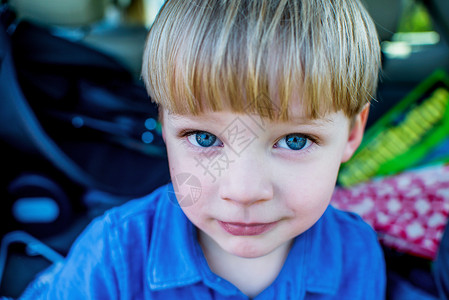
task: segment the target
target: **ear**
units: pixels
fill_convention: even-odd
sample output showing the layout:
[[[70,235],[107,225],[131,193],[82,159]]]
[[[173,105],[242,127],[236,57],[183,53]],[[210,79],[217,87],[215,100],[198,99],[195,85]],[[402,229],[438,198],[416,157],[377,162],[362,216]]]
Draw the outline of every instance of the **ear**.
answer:
[[[348,161],[352,156],[359,146],[361,142],[363,137],[364,131],[368,117],[370,104],[368,102],[365,106],[361,112],[356,116],[350,129],[348,140],[342,157],[342,162]]]

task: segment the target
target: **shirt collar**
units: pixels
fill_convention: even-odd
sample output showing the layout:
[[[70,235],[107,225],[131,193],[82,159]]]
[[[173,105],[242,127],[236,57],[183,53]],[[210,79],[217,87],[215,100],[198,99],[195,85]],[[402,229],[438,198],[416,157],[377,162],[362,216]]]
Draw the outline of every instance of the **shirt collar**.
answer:
[[[335,216],[334,208],[329,206],[321,218],[308,230],[296,238],[282,270],[274,283],[276,285],[278,280],[280,285],[285,284],[290,285],[289,290],[291,299],[303,299],[305,291],[320,294],[336,294],[340,285],[342,274],[343,254],[342,245],[343,241],[338,230],[338,225]]]
[[[195,231],[193,226],[185,216],[181,209],[169,194],[174,195],[173,186],[169,184],[159,200],[156,208],[153,225],[147,272],[150,288],[156,290],[178,287],[193,284],[201,280],[201,275],[195,263],[195,256],[193,243],[195,239]]]
[[[153,291],[184,286],[194,284],[202,280],[209,281],[204,271],[199,268],[205,264],[205,259],[197,257],[201,254],[196,241],[196,231],[194,227],[177,204],[170,200],[169,193],[174,193],[172,185],[169,184],[159,201],[154,217],[147,273],[150,287]],[[330,206],[315,225],[295,240],[286,262],[277,280],[288,281],[292,288],[291,292],[296,296],[303,293],[304,287],[308,291],[316,293],[332,294],[336,292],[340,283],[342,268],[342,240],[339,234],[332,229],[336,224]]]
[[[308,235],[306,253],[306,275],[307,273],[306,289],[311,292],[329,294],[335,294],[340,286],[343,269],[343,243],[345,242],[342,238],[339,228],[338,220],[335,216],[335,209],[330,205],[323,215],[316,224],[309,229],[306,233]]]
[[[149,260],[147,272],[147,276],[151,290],[160,290],[174,288],[191,285],[201,281],[206,285],[218,291],[225,296],[233,295],[241,293],[236,287],[212,273],[202,252],[201,248],[196,239],[197,231],[193,224],[188,220],[176,201],[173,187],[170,183],[163,192],[156,209],[153,225],[151,243],[149,253]]]

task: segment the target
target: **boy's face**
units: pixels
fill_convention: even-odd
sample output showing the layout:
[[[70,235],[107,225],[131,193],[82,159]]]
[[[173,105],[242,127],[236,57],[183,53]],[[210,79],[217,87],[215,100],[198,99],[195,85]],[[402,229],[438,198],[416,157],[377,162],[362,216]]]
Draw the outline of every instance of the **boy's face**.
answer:
[[[293,115],[289,122],[276,122],[253,115],[237,114],[230,112],[207,112],[198,116],[169,114],[165,111],[163,117],[163,133],[167,148],[170,170],[175,189],[180,195],[189,193],[187,184],[182,185],[178,178],[195,178],[197,187],[201,188],[201,192],[194,195],[190,202],[181,202],[180,206],[190,220],[199,230],[199,239],[202,244],[213,243],[228,253],[242,257],[259,257],[267,254],[278,248],[291,242],[293,238],[309,229],[321,216],[329,204],[341,162],[349,159],[359,144],[362,137],[368,109],[356,118],[354,125],[350,130],[350,121],[342,112],[332,113],[321,119],[310,120],[299,114]],[[289,111],[300,111],[298,108]]]

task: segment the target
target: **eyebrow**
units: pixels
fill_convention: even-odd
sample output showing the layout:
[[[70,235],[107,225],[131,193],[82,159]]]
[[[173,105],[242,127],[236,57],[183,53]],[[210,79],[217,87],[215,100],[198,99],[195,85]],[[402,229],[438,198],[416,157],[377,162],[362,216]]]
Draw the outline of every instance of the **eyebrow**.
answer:
[[[280,121],[280,123],[287,123],[294,124],[300,126],[317,126],[319,127],[328,125],[332,125],[335,121],[336,120],[326,117],[314,119],[307,117],[297,116],[299,117],[290,117],[288,121],[282,122],[284,121]]]
[[[200,116],[189,115],[175,114],[169,114],[170,118],[171,118],[176,121],[182,121],[186,120],[191,121],[197,121],[196,118],[201,118],[203,119],[212,121],[212,120],[216,121],[213,117],[204,115]]]
[[[222,123],[220,119],[213,118],[212,116],[203,116],[199,119],[195,118],[197,116],[187,115],[170,114],[169,116],[175,124],[173,125],[178,126],[195,126],[198,124],[207,123],[216,124],[220,124]]]
[[[298,116],[296,117],[292,117],[287,121],[273,121],[280,124],[292,124],[298,126],[313,126],[322,127],[330,124],[331,126],[335,122],[332,118],[325,117],[314,119],[308,117]],[[170,114],[170,116],[175,123],[195,123],[211,122],[211,124],[219,125],[223,125],[221,120],[212,116],[203,115],[200,120],[196,120],[196,116],[188,115]],[[254,116],[263,117],[259,115],[255,114]],[[241,114],[248,116],[252,114]],[[178,124],[183,125],[185,124]]]

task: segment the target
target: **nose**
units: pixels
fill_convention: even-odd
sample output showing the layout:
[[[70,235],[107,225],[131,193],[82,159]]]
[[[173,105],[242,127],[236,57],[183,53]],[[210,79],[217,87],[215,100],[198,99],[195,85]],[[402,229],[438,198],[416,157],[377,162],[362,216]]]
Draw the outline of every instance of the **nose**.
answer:
[[[234,202],[237,204],[244,206],[249,206],[255,203],[267,201],[273,198],[273,193],[272,172],[264,165],[262,160],[254,157],[239,157],[233,165],[232,163],[227,171],[221,179],[219,191],[221,199]]]

